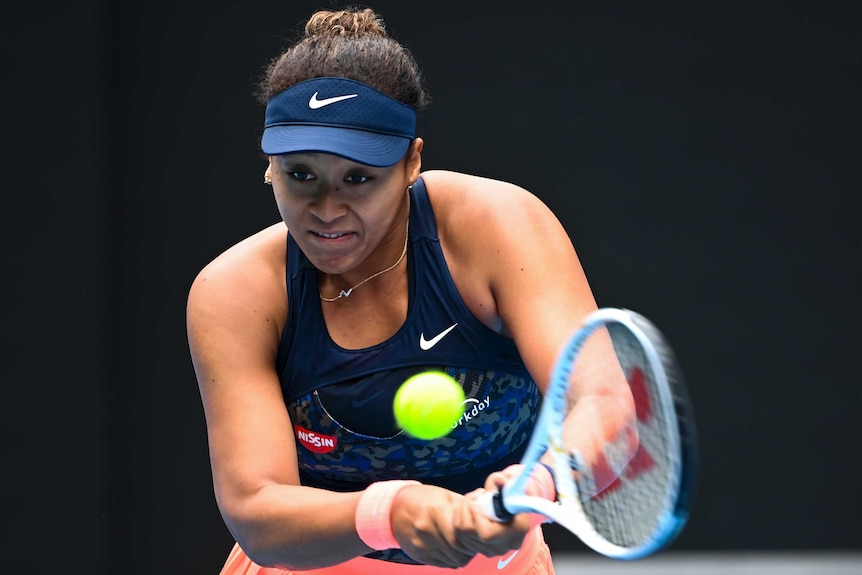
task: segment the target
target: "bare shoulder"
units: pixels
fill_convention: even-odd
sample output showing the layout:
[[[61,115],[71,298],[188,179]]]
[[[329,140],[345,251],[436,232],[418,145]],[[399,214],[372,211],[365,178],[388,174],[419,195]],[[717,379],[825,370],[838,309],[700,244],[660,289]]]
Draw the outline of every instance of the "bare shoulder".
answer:
[[[464,208],[478,209],[489,208],[498,211],[503,208],[533,204],[537,206],[544,205],[534,194],[522,187],[512,183],[501,180],[458,172],[441,170],[433,170],[422,173],[422,177],[433,199],[444,205],[454,205]]]
[[[500,180],[456,172],[436,170],[422,173],[435,214],[442,241],[449,238],[451,250],[453,241],[457,243],[466,242],[470,245],[477,245],[477,239],[501,239],[521,236],[518,241],[528,240],[536,229],[543,229],[545,233],[552,232],[556,235],[565,234],[558,220],[546,204],[530,191],[520,186]]]
[[[259,315],[267,321],[282,324],[286,308],[285,267],[287,230],[282,222],[268,227],[233,245],[203,267],[194,280],[190,289],[188,300],[189,319],[203,321],[208,318],[219,317],[226,322],[236,322],[246,320],[253,315]]]
[[[511,333],[512,321],[506,322],[503,295],[512,292],[528,293],[530,289],[537,293],[535,285],[527,286],[524,277],[542,283],[560,263],[572,264],[574,257],[573,247],[559,220],[539,198],[522,187],[503,181],[454,172],[432,171],[423,174],[436,221],[440,243],[451,274],[462,299],[475,316],[487,326],[502,333]]]
[[[514,340],[527,367],[543,390],[560,345],[586,313],[597,307],[573,244],[561,221],[538,197],[517,185],[467,175],[435,172],[424,177],[438,224],[440,243],[456,285],[466,304],[477,317],[487,325]]]
[[[212,260],[204,269],[216,269],[233,266],[242,261],[246,261],[250,258],[255,260],[274,255],[274,251],[280,250],[284,254],[287,229],[282,221],[267,227],[243,239],[229,247]]]

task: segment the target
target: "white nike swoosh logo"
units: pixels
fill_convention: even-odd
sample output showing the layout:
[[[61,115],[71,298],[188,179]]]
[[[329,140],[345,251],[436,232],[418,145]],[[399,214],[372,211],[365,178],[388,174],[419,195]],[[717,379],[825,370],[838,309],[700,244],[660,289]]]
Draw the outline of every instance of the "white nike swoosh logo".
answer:
[[[373,394],[369,396],[360,398],[354,398],[352,402],[353,407],[360,407],[365,404],[377,398],[383,391],[378,391]]]
[[[319,92],[315,92],[310,99],[308,104],[310,109],[318,109],[333,103],[348,99],[353,98],[358,96],[358,94],[352,94],[333,97],[327,98],[320,100],[317,97]]]
[[[501,557],[498,561],[497,567],[499,571],[500,570],[504,569],[513,559],[517,554],[519,550],[515,550],[509,557],[505,559]]]
[[[424,333],[420,333],[420,340],[419,344],[421,349],[425,351],[429,350],[432,348],[450,332],[459,324],[457,322],[451,326],[440,333],[431,339],[427,341],[424,337]]]

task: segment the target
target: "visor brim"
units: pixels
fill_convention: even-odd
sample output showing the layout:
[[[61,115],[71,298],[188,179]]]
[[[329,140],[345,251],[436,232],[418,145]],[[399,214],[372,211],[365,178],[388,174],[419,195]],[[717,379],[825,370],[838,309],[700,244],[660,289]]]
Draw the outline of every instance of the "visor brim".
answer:
[[[361,130],[328,126],[298,125],[282,125],[265,128],[260,147],[266,155],[275,155],[305,152],[317,152],[334,154],[359,163],[375,167],[386,167],[394,165],[403,158],[409,148],[410,138],[377,133]]]

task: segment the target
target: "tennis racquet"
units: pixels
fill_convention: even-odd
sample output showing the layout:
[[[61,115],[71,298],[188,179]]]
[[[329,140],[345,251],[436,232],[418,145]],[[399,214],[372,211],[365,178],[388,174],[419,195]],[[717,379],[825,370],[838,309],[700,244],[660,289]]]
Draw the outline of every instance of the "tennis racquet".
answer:
[[[507,522],[520,512],[539,513],[573,533],[587,546],[608,557],[626,560],[646,557],[669,545],[684,526],[688,516],[697,462],[695,427],[690,402],[674,355],[660,332],[643,316],[625,309],[602,308],[587,316],[579,329],[571,336],[558,358],[519,474],[496,492],[488,492],[481,502],[488,517]],[[628,382],[635,404],[627,434],[622,431],[616,439],[601,436],[598,449],[571,451],[563,447],[563,423],[572,406],[568,391],[572,378],[606,377],[615,372]],[[556,502],[526,494],[526,486],[532,472],[542,459],[552,469],[556,490]]]

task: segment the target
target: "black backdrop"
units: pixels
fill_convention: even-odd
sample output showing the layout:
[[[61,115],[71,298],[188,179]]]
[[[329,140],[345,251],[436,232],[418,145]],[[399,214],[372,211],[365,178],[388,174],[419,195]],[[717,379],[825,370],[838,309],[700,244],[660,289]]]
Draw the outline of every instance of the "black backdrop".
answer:
[[[858,201],[860,38],[850,13],[825,3],[781,2],[641,7],[640,2],[503,8],[494,3],[388,2],[376,2],[394,36],[408,44],[424,66],[434,101],[420,122],[426,168],[455,169],[512,181],[534,191],[555,210],[572,236],[600,303],[636,308],[662,326],[679,354],[696,406],[703,456],[692,519],[673,550],[858,549],[860,502],[858,445],[862,412],[854,324],[860,317]],[[269,190],[260,181],[265,164],[256,147],[263,113],[251,94],[260,69],[320,2],[25,2],[2,8],[3,206],[0,210],[3,253],[2,342],[2,479],[0,483],[0,564],[42,573],[68,561],[83,562],[90,573],[216,573],[232,543],[215,506],[209,472],[203,415],[185,340],[184,310],[186,291],[197,270],[218,252],[278,218]],[[550,542],[557,551],[582,551],[577,542],[551,529]]]

